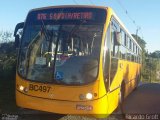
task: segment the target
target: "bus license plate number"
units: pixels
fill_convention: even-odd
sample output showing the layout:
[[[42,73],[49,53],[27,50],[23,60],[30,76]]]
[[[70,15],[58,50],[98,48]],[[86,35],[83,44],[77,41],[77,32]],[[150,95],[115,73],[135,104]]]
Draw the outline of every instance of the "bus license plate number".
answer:
[[[52,87],[41,85],[37,85],[29,84],[29,90],[34,91],[46,92],[49,93],[49,92],[51,88]]]

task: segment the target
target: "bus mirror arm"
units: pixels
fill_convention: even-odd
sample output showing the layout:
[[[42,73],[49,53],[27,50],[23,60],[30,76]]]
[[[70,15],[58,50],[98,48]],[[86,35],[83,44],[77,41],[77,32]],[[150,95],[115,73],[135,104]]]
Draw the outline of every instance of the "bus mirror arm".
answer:
[[[15,35],[15,43],[14,44],[17,49],[18,47],[20,42],[19,39],[19,35],[17,35],[19,34]]]
[[[14,32],[15,42],[15,47],[17,48],[19,45],[20,41],[19,34],[17,34],[17,33],[19,29],[23,29],[24,25],[24,22],[20,22],[22,23],[18,23],[15,28]]]
[[[22,23],[18,23],[15,28],[14,33],[14,37],[15,37],[19,29],[22,29],[24,26],[24,22],[20,22]]]

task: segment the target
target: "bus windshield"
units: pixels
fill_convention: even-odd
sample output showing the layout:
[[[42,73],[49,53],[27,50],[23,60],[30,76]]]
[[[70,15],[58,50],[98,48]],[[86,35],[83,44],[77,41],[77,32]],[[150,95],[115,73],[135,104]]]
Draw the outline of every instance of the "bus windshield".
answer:
[[[23,34],[21,44],[19,55],[18,71],[20,75],[26,79],[33,81],[52,83],[58,84],[75,85],[86,84],[92,82],[97,79],[100,53],[101,46],[101,42],[104,24],[96,24],[90,23],[85,20],[81,20],[77,23],[69,22],[60,22],[55,24],[55,21],[49,21],[41,20],[37,23],[32,23],[26,25]]]

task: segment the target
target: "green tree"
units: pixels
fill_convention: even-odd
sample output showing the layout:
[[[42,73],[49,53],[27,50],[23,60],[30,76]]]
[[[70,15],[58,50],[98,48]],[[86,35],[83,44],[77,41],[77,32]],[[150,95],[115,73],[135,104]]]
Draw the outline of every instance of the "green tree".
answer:
[[[146,44],[145,40],[144,40],[140,37],[138,35],[132,34],[132,35],[137,42],[140,46],[142,49],[142,50],[146,52],[145,47],[146,49]]]
[[[7,43],[13,41],[13,32],[9,31],[0,31],[0,43]]]
[[[149,54],[151,60],[152,60],[151,64],[152,63],[151,71],[152,71],[151,77],[152,77],[154,82],[160,82],[157,78],[159,78],[157,76],[157,72],[160,71],[160,52],[158,49],[157,51],[153,51],[155,52]]]
[[[146,40],[144,40],[140,37],[138,35],[132,34],[132,35],[137,42],[140,46],[142,49],[142,65],[141,76],[142,74],[141,78],[143,82],[149,81],[150,75],[149,77],[150,73],[149,75],[150,70],[149,72],[150,67],[149,69],[150,66],[147,61],[148,61],[148,52],[146,50],[146,44],[148,44],[144,41]]]
[[[156,80],[156,71],[159,70],[160,70],[160,51],[158,50],[152,53],[148,53],[148,51],[146,51],[146,44],[145,40],[144,40],[140,37],[134,34],[132,34],[132,35],[140,46],[141,46],[142,50],[142,81],[145,82],[155,82]]]
[[[158,50],[156,51],[152,53],[151,52],[151,57],[156,58],[160,58],[160,51]]]
[[[14,78],[12,77],[15,76],[15,72],[16,60],[16,50],[14,46],[14,39],[12,35],[13,35],[13,33],[9,31],[1,31],[0,34],[0,67],[1,75],[0,75],[2,79]]]

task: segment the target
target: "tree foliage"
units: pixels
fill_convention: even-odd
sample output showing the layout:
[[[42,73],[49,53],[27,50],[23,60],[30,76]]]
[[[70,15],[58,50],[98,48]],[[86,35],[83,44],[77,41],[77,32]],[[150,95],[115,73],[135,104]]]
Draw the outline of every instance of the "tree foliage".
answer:
[[[132,34],[132,35],[137,42],[139,44],[143,51],[145,51],[146,45],[145,39],[144,41],[141,37],[137,36],[139,35]]]
[[[158,50],[150,54],[151,57],[156,58],[160,58],[160,51]]]
[[[147,43],[140,37],[134,34],[132,34],[132,35],[140,46],[141,46],[142,50],[142,80],[145,82],[151,82],[156,81],[156,71],[160,69],[158,69],[160,65],[159,62],[160,64],[160,60],[157,58],[160,58],[160,51],[158,51],[158,50],[154,52],[149,54],[147,50],[146,52],[146,45]]]
[[[140,46],[142,49],[142,70],[141,71],[142,79],[148,79],[149,77],[149,76],[148,72],[145,71],[148,71],[148,68],[146,60],[147,56],[147,53],[145,49],[146,47],[146,42],[140,37],[138,35],[132,34],[132,35],[137,42]]]
[[[2,79],[14,79],[13,76],[15,76],[15,72],[16,60],[16,50],[14,46],[14,42],[13,42],[14,40],[11,32],[5,31],[6,32],[1,31],[0,34],[0,71],[1,75],[0,75]]]
[[[11,31],[0,31],[0,43],[7,43],[13,41],[13,32]]]

